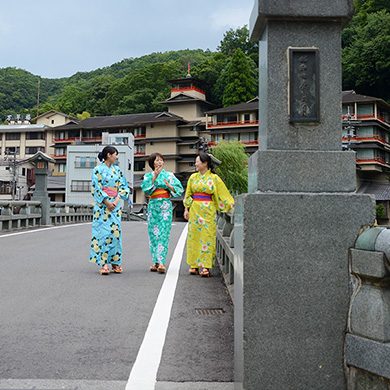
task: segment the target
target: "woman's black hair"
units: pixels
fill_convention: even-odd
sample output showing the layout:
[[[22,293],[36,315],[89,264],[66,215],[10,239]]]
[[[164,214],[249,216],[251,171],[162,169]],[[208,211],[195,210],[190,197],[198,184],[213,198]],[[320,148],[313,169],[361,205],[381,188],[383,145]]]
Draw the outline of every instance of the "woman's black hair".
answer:
[[[216,173],[215,168],[215,166],[209,154],[202,152],[200,152],[198,156],[199,156],[200,160],[204,163],[205,163],[207,162],[208,166],[208,170],[209,168],[211,172],[215,174]]]
[[[151,169],[154,170],[155,168],[154,163],[157,157],[160,157],[163,161],[164,159],[164,158],[162,154],[156,152],[151,154],[148,159],[148,163]]]
[[[100,153],[99,151],[98,157],[100,161],[102,161],[106,160],[108,154],[112,154],[117,153],[118,155],[118,151],[115,147],[111,146],[105,146],[103,150]]]

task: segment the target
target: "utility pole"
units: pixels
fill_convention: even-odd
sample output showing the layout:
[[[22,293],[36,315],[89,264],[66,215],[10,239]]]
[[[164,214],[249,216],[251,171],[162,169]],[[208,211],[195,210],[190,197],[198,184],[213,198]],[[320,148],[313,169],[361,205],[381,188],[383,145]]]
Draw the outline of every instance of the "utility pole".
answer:
[[[12,200],[16,200],[16,190],[18,179],[17,163],[16,158],[16,151],[12,152],[10,151],[9,150],[8,155],[12,157],[7,158],[9,159],[9,166],[11,178],[12,187],[11,192],[12,196]]]
[[[36,115],[38,118],[39,112],[39,102],[40,86],[40,81],[38,78],[38,85],[37,100],[37,110]]]

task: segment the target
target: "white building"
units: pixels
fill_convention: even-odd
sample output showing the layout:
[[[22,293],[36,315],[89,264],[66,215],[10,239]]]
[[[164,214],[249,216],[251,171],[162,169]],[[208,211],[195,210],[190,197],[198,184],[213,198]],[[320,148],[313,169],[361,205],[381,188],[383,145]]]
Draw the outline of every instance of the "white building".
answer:
[[[99,164],[98,153],[102,151],[105,145],[113,145],[118,151],[118,165],[124,174],[128,183],[130,188],[133,188],[134,179],[133,178],[134,154],[134,136],[130,133],[113,134],[103,133],[103,145],[99,144],[91,145],[67,145],[67,155],[66,164],[67,168],[66,181],[66,203],[79,204],[93,204],[94,201],[91,195],[91,180],[93,168]],[[133,194],[131,193],[129,200],[133,203]]]

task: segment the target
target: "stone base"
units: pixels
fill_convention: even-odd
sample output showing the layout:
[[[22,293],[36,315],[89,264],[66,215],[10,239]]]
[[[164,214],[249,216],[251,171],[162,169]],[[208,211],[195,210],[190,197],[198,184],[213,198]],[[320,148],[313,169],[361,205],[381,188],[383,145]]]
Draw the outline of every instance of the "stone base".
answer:
[[[353,192],[356,188],[356,165],[355,160],[356,156],[355,152],[329,151],[293,151],[274,150],[257,152],[250,157],[249,162],[249,185],[248,192],[250,193],[258,190],[264,192],[268,191],[283,192]]]
[[[346,380],[343,351],[350,297],[349,288],[348,249],[353,246],[361,227],[373,223],[375,216],[375,202],[370,196],[351,193],[316,194],[294,193],[255,193],[241,195],[236,198],[235,217],[236,258],[235,263],[235,373],[236,389],[255,390],[262,388],[269,390],[291,389],[312,390],[346,389]]]

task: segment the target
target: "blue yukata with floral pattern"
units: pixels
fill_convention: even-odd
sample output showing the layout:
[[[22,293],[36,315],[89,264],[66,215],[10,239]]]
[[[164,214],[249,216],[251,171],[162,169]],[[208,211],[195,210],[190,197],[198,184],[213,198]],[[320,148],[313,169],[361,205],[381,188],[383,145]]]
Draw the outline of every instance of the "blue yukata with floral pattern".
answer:
[[[169,198],[154,198],[149,200],[147,213],[148,217],[148,229],[150,250],[152,259],[154,263],[158,263],[165,264],[170,237],[172,221],[172,205]],[[167,172],[163,169],[152,184],[154,172],[147,173],[144,178],[141,188],[147,195],[151,195],[156,189],[164,189],[168,191],[171,197],[179,197],[184,191],[184,190],[180,182],[173,173]],[[174,188],[174,192],[170,190],[165,183],[164,178]]]
[[[111,202],[115,202],[116,196],[109,196],[103,189],[103,187],[114,187],[122,200],[127,200],[130,192],[126,179],[119,167],[113,164],[109,168],[103,161],[99,166],[95,167],[92,174],[92,187],[91,192],[95,200],[92,228],[92,234],[90,256],[90,262],[95,263],[101,266],[108,264],[121,265],[122,259],[122,243],[121,220],[121,210],[120,201],[114,210],[110,211],[102,200],[107,199]]]

